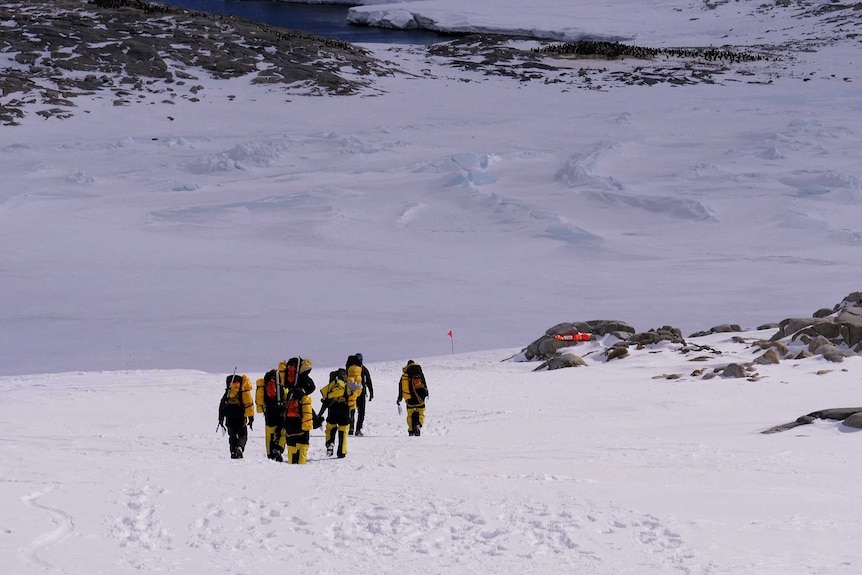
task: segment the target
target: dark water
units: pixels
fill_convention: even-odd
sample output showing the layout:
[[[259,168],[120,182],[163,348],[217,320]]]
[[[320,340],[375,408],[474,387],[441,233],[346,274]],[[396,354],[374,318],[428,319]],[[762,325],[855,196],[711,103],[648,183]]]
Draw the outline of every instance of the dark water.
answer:
[[[373,27],[350,25],[347,21],[348,6],[325,4],[298,4],[273,0],[158,0],[159,2],[188,9],[217,14],[238,16],[250,20],[355,43],[422,44],[437,42],[448,38],[444,35],[428,31],[408,31],[385,29]]]

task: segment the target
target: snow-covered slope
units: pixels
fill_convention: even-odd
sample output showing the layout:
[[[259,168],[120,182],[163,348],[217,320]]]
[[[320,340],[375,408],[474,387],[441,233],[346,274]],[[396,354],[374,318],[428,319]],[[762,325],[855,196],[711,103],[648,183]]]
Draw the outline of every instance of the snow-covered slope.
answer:
[[[422,438],[408,437],[394,403],[402,361],[369,363],[376,393],[367,413],[366,437],[350,437],[346,460],[326,459],[321,432],[313,431],[309,465],[294,467],[265,459],[261,420],[256,423],[244,460],[229,460],[226,439],[216,432],[216,409],[225,375],[182,370],[75,373],[0,377],[0,419],[11,432],[0,443],[0,546],[8,575],[58,572],[74,574],[189,573],[274,573],[283,569],[332,574],[359,568],[386,574],[402,573],[406,565],[430,574],[516,571],[534,573],[587,572],[599,575],[691,573],[714,574],[856,573],[861,559],[855,542],[862,534],[857,482],[860,471],[857,431],[834,421],[819,421],[782,434],[762,435],[758,432],[816,409],[857,405],[862,365],[857,357],[835,365],[818,358],[758,367],[759,380],[692,377],[692,371],[752,359],[757,351],[732,339],[769,337],[769,331],[714,335],[689,342],[713,349],[712,358],[698,362],[672,345],[633,349],[631,357],[606,363],[595,360],[598,342],[575,346],[589,366],[548,372],[531,372],[536,364],[502,361],[517,349],[421,358],[431,391]],[[320,388],[330,367],[316,366],[311,373]]]

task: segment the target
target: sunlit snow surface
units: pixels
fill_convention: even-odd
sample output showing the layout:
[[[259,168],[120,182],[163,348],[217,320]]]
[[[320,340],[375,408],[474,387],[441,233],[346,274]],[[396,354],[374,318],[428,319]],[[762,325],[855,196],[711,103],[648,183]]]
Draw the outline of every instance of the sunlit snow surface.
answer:
[[[31,112],[20,126],[0,129],[0,423],[0,548],[4,575],[201,573],[533,573],[741,575],[857,574],[862,566],[859,438],[854,429],[826,420],[768,436],[758,432],[816,410],[859,405],[860,359],[833,364],[817,358],[757,367],[757,377],[703,379],[701,374],[763,353],[750,342],[773,335],[773,329],[690,339],[708,348],[701,362],[670,344],[636,350],[626,359],[602,362],[603,340],[572,347],[588,366],[534,374],[536,364],[505,361],[557,322],[618,318],[642,331],[670,324],[688,333],[731,321],[749,329],[834,305],[860,286],[862,105],[859,98],[859,42],[828,19],[757,2],[524,2],[436,0],[397,8],[446,25],[590,33],[655,46],[757,46],[797,41],[781,61],[730,70],[717,84],[573,88],[571,83],[520,80],[455,68],[415,47],[368,47],[412,75],[377,79],[370,93],[349,97],[304,97],[238,80],[201,80],[200,101],[164,105],[159,96],[120,108],[102,96],[77,100],[73,118],[45,120]],[[230,460],[215,417],[224,379],[235,367],[255,379],[290,355],[310,356],[318,389],[348,354],[363,352],[376,388],[363,438],[350,438],[346,460],[327,460],[320,431],[313,431],[309,465],[289,466],[265,460],[260,416],[243,461]],[[407,358],[422,361],[431,393],[423,437],[410,438],[395,406],[396,383]],[[572,62],[572,75],[582,66],[632,70],[632,62]]]

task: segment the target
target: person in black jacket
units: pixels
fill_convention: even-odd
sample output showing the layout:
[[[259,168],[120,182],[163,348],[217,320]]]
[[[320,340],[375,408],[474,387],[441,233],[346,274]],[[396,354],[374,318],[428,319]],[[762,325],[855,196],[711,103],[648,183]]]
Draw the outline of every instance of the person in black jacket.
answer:
[[[332,456],[335,451],[336,438],[338,442],[337,458],[344,458],[347,453],[347,440],[350,417],[349,405],[351,398],[358,394],[358,390],[351,392],[347,383],[347,370],[342,368],[330,373],[330,383],[321,389],[322,401],[321,414],[326,410],[325,444],[328,456]]]
[[[425,402],[428,396],[428,390],[426,381],[420,365],[410,359],[402,369],[402,374],[399,384],[399,393],[397,401],[400,410],[400,402],[404,399],[407,409],[408,436],[421,436],[421,429],[424,424]]]
[[[310,432],[313,427],[314,412],[312,406],[311,393],[317,388],[310,376],[312,365],[311,360],[306,358],[299,361],[299,375],[293,384],[288,384],[285,388],[285,412],[283,425],[285,442],[287,450],[287,462],[294,464],[305,464],[307,460],[307,454],[309,446]]]
[[[366,395],[368,402],[372,401],[374,396],[372,380],[369,371],[363,362],[363,355],[357,352],[356,356],[360,362],[361,370],[361,379],[363,390],[356,400],[356,409],[355,436],[364,436],[362,430],[365,418],[366,408]]]
[[[220,401],[218,413],[220,427],[225,427],[226,431],[229,436],[229,443],[230,455],[232,459],[242,459],[247,442],[248,430],[253,428],[254,418],[254,400],[251,381],[246,374],[240,375],[235,374],[227,376],[225,392]]]

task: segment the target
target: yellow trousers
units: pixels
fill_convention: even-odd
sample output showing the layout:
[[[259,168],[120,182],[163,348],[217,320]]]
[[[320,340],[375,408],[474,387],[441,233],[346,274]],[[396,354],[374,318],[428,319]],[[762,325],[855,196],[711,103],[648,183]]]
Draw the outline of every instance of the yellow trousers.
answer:
[[[424,416],[425,406],[421,407],[407,407],[407,413],[406,420],[408,428],[408,432],[413,433],[414,431],[414,417],[416,418],[415,421],[417,423],[421,426],[424,426]]]
[[[307,453],[309,446],[308,444],[297,444],[288,446],[286,463],[293,464],[307,464]]]
[[[271,454],[272,438],[276,430],[276,426],[265,426],[265,444],[266,454],[269,458]],[[286,442],[286,435],[283,428],[278,439],[278,444],[283,454]]]
[[[337,435],[338,441],[337,456],[341,458],[345,457],[347,452],[347,441],[349,428],[349,424],[339,425],[328,423],[327,422],[325,434],[327,447],[334,445]]]

